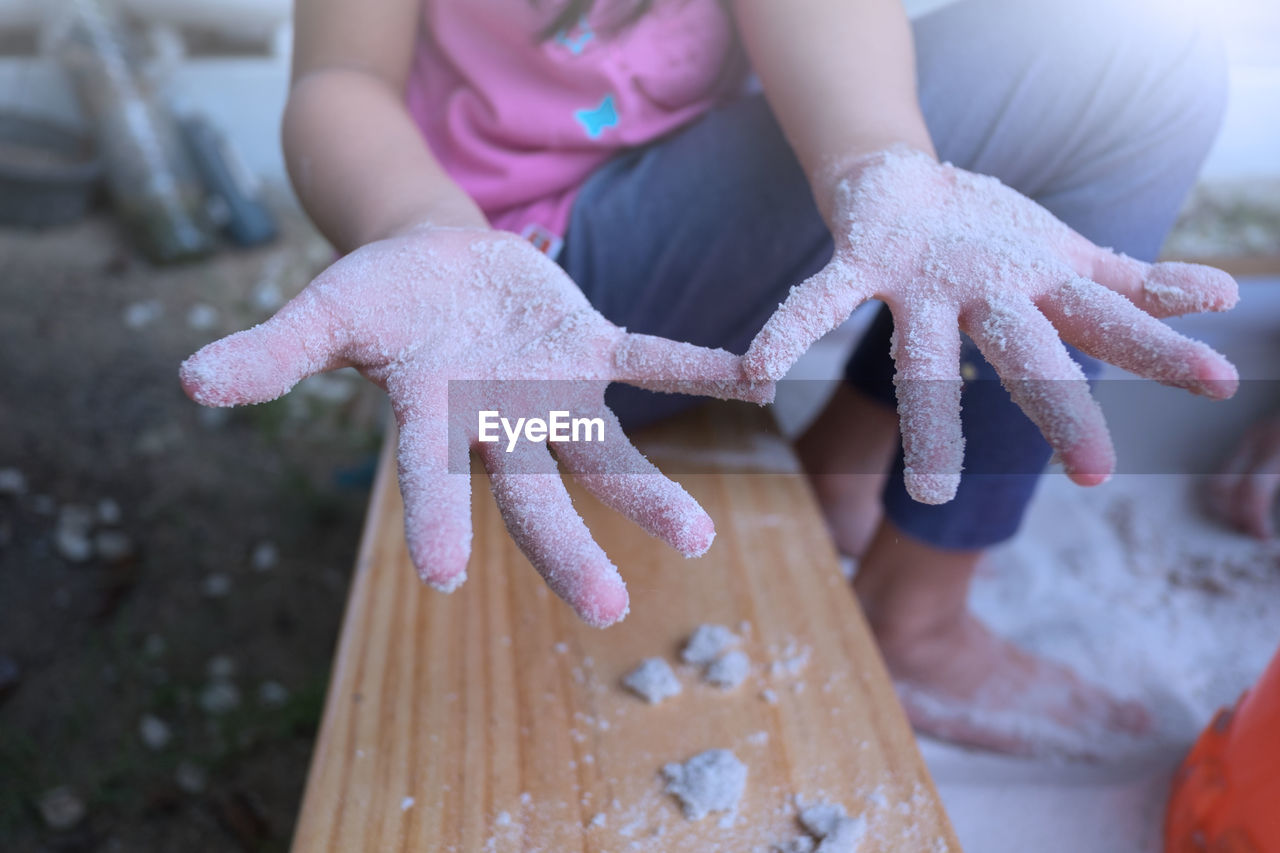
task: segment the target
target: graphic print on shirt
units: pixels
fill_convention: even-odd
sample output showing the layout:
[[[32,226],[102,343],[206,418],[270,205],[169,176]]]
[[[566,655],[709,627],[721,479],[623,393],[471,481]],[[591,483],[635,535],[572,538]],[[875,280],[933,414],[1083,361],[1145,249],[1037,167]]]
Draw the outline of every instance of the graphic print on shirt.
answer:
[[[585,16],[582,16],[574,26],[560,31],[554,37],[554,41],[564,47],[576,56],[581,54],[587,45],[594,38],[595,34]]]
[[[604,97],[599,106],[589,109],[582,109],[574,111],[574,117],[582,126],[590,139],[598,139],[606,129],[616,127],[619,122],[619,118],[613,93]]]
[[[634,4],[617,0],[597,0],[584,23],[578,13],[546,34],[553,9],[563,9],[563,0],[421,0],[423,7],[411,73],[406,85],[405,102],[434,155],[497,227],[519,233],[533,222],[554,237],[565,235],[575,197],[591,174],[620,149],[647,145],[688,124],[737,93],[733,85],[720,85],[720,69],[740,62],[735,29],[724,0],[655,0],[640,19],[613,28],[608,23]],[[554,240],[538,233],[533,242],[554,252]]]

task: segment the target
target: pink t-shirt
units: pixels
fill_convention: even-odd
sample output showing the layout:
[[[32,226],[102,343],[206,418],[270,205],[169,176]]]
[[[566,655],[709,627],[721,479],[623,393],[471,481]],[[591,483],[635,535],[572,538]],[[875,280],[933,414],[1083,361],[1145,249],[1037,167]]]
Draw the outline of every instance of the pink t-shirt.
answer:
[[[406,97],[408,107],[433,152],[454,179],[476,200],[495,226],[527,235],[553,255],[565,230],[576,192],[591,172],[621,149],[646,144],[698,117],[719,102],[740,92],[746,67],[731,18],[718,0],[659,0],[641,19],[621,30],[608,28],[626,2],[598,0],[589,18],[545,40],[538,37],[554,18],[560,3],[525,0],[426,0]]]

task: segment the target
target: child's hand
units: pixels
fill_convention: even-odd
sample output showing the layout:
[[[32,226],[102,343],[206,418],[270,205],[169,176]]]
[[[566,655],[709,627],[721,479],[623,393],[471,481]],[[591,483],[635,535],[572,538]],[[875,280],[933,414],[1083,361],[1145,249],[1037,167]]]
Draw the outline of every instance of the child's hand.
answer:
[[[180,375],[187,394],[204,405],[227,406],[272,401],[308,375],[352,365],[389,393],[399,425],[399,470],[410,556],[424,581],[449,592],[465,580],[471,537],[468,447],[478,448],[509,532],[552,589],[592,625],[604,626],[623,618],[629,605],[625,585],[572,506],[545,443],[522,440],[509,452],[509,437],[498,427],[498,443],[479,443],[479,410],[494,410],[514,424],[519,417],[546,417],[554,409],[604,421],[604,443],[556,443],[558,459],[595,495],[690,557],[706,551],[715,535],[712,521],[682,487],[662,476],[628,441],[602,400],[606,385],[616,380],[655,389],[768,401],[772,384],[743,381],[738,358],[726,352],[625,332],[600,316],[561,269],[521,239],[495,231],[427,227],[361,248],[333,265],[266,323],[207,345],[183,364]]]
[[[1175,333],[1154,318],[1234,306],[1238,287],[1228,275],[1212,268],[1176,263],[1148,265],[1094,246],[1035,203],[992,178],[969,173],[909,149],[894,148],[863,159],[828,182],[828,219],[835,238],[835,255],[829,266],[796,287],[754,340],[744,358],[744,370],[755,379],[777,379],[819,337],[846,319],[861,302],[874,297],[886,301],[895,318],[894,356],[908,491],[919,501],[942,504],[954,496],[964,455],[960,424],[960,330],[968,333],[1001,376],[1016,402],[1039,427],[1077,483],[1095,485],[1114,470],[1114,453],[1106,426],[1079,367],[1070,358],[1058,336],[1091,355],[1141,375],[1216,398],[1233,395],[1238,380],[1234,367],[1211,348]]]
[[[1207,496],[1210,512],[1236,529],[1262,539],[1272,538],[1276,533],[1273,517],[1280,500],[1280,416],[1274,416],[1257,423],[1246,432],[1228,460],[1225,474],[1214,476],[1210,481]]]

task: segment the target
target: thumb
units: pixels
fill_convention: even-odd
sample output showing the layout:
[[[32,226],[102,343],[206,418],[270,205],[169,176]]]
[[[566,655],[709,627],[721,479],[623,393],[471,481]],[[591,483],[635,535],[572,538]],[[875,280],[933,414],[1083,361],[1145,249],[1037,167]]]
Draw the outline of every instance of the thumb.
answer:
[[[306,377],[345,365],[340,353],[340,325],[313,290],[305,290],[265,323],[210,343],[182,363],[179,380],[190,399],[207,406],[232,406],[266,402],[281,396]]]
[[[628,333],[614,352],[613,379],[654,391],[711,396],[722,399],[735,399],[762,404],[772,402],[775,389],[770,381],[753,381],[744,375],[741,358],[721,349],[712,349],[650,335]]]

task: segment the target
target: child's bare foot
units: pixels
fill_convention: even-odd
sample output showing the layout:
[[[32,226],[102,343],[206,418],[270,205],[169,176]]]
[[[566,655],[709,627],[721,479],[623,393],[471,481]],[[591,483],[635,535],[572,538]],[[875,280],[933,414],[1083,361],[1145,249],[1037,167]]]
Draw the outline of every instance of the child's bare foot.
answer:
[[[1140,735],[1150,728],[1150,718],[1141,704],[1119,701],[1100,688],[1088,683],[1069,668],[1029,654],[997,636],[973,616],[966,614],[952,630],[892,650],[881,643],[901,700],[913,725],[920,731],[948,741],[1018,755],[1056,754],[1077,757],[1100,757],[1108,753],[1107,743],[1118,735]]]
[[[953,742],[1014,754],[1100,755],[1110,737],[1143,733],[1151,724],[1142,706],[1117,700],[1064,666],[1033,656],[992,633],[967,608],[968,589],[981,552],[942,551],[904,537],[882,518],[880,495],[897,443],[896,412],[842,384],[824,411],[796,444],[839,551],[862,559],[854,584],[912,724],[920,731]]]
[[[797,453],[813,487],[838,550],[848,556],[861,558],[881,520],[881,494],[889,467],[897,448],[897,416],[894,410],[855,391],[842,382],[827,406],[796,443]]]
[[[1089,758],[1105,755],[1117,737],[1143,734],[1151,727],[1150,716],[1140,704],[1120,701],[1064,666],[1033,656],[994,634],[967,609],[968,587],[981,552],[944,552],[904,538],[886,522],[876,534],[854,583],[909,718],[919,731],[956,743],[1019,755],[1052,754]]]

